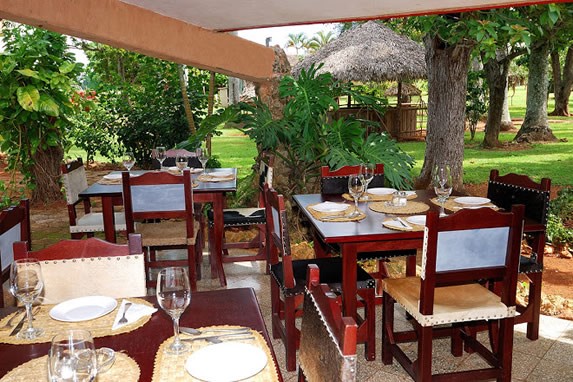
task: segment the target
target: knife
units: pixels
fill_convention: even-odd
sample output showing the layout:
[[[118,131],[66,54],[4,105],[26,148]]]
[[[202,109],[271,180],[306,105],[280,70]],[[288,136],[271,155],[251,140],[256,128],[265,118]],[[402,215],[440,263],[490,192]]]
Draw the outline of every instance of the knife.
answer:
[[[404,222],[404,220],[399,217],[396,217],[395,220],[399,222],[403,227],[410,229],[412,229],[412,227],[408,224]]]
[[[184,327],[180,327],[180,332],[181,332],[192,335],[199,335],[203,333],[204,332],[212,332],[241,333],[248,332],[252,329],[248,328],[223,328],[207,329],[203,329],[200,331],[196,329],[192,328]]]
[[[192,338],[181,338],[181,341],[199,341],[201,340],[208,341],[212,339],[224,338],[228,337],[239,336],[245,336],[246,332],[240,332],[238,333],[232,333],[216,335],[211,336],[207,336]]]
[[[14,336],[18,334],[21,330],[23,326],[23,325],[27,318],[27,314],[24,314],[23,316],[18,323],[13,329],[9,336]]]

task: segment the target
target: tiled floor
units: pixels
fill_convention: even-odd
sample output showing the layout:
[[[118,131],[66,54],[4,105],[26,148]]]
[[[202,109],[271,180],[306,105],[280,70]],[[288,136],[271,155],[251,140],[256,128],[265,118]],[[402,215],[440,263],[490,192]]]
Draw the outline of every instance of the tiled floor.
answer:
[[[573,381],[573,322],[542,315],[540,337],[538,341],[530,341],[525,337],[525,324],[516,327],[514,341],[514,354],[512,378],[515,381]],[[225,263],[225,270],[228,282],[227,288],[252,287],[255,291],[270,335],[271,324],[270,283],[269,276],[265,275],[262,262]],[[381,344],[381,307],[377,308],[377,360],[369,362],[363,359],[363,346],[359,346],[358,369],[358,381],[372,382],[381,381],[407,381],[411,380],[396,361],[390,366],[384,366],[380,360]],[[434,341],[434,366],[436,370],[460,370],[484,363],[479,356],[466,354],[462,357],[456,358],[449,353],[449,340]],[[284,348],[280,340],[273,340],[273,346],[278,358],[284,380],[288,382],[296,381],[296,372],[287,372],[284,368]],[[220,289],[218,279],[209,279],[209,268],[204,264],[204,279],[199,282],[199,290]],[[397,309],[396,325],[409,325],[404,319]]]

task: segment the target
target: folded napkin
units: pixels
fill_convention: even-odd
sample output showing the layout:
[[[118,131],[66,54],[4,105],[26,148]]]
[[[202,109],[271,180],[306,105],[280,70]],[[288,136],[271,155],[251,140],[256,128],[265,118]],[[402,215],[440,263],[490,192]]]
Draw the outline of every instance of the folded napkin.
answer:
[[[142,304],[136,304],[123,298],[115,318],[112,328],[114,330],[133,323],[145,316],[155,313],[158,309]],[[131,302],[132,304],[127,311],[126,315],[127,323],[119,324],[119,321],[124,314],[125,306],[126,302]]]

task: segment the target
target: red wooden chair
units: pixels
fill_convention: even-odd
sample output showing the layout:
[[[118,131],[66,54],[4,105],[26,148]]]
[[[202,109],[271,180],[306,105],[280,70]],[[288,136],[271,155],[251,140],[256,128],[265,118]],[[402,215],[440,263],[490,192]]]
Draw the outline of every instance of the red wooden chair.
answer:
[[[306,283],[306,271],[309,264],[316,264],[320,269],[320,283],[327,283],[333,292],[341,293],[342,271],[342,257],[329,257],[306,260],[293,260],[291,255],[290,240],[288,230],[286,213],[283,196],[271,189],[266,188],[267,208],[267,228],[270,233],[269,243],[272,257],[275,258],[277,251],[282,260],[271,266],[271,293],[272,315],[272,330],[274,338],[281,338],[285,345],[286,355],[286,369],[291,371],[296,369],[296,353],[300,340],[300,333],[295,324],[295,319],[301,316],[303,310],[304,290]],[[375,360],[375,282],[369,274],[360,267],[357,267],[357,284],[359,300],[365,311],[364,318],[360,318],[358,339],[366,345],[365,357],[369,360]]]
[[[124,205],[128,233],[140,233],[142,237],[142,243],[146,253],[145,263],[148,286],[154,287],[154,283],[151,278],[150,269],[159,267],[176,266],[188,266],[192,290],[196,290],[197,279],[200,275],[200,265],[202,252],[201,243],[199,239],[200,225],[194,218],[193,201],[193,189],[190,171],[185,169],[182,175],[173,175],[167,172],[148,172],[139,176],[132,176],[127,172],[122,173]],[[158,259],[156,251],[170,248],[183,248],[187,250],[187,258],[183,260]]]
[[[78,159],[61,165],[62,181],[64,185],[68,210],[70,229],[72,239],[81,239],[85,234],[89,237],[93,237],[95,232],[104,232],[103,215],[101,212],[93,212],[91,209],[91,202],[89,198],[80,198],[78,194],[85,190],[88,186],[86,174],[82,159]],[[114,227],[116,231],[126,231],[125,216],[123,212],[115,212],[115,223]],[[83,211],[78,213],[77,205],[83,205]]]
[[[542,280],[544,249],[546,240],[546,228],[550,197],[551,179],[543,178],[539,184],[527,176],[510,173],[503,176],[499,176],[499,171],[494,169],[490,173],[488,185],[488,196],[494,204],[506,210],[510,210],[513,204],[525,204],[525,221],[524,234],[532,242],[532,256],[521,255],[520,260],[520,267],[519,272],[529,279],[528,302],[526,306],[518,305],[517,309],[520,314],[515,319],[516,324],[527,322],[527,337],[532,340],[537,340],[539,333],[539,322],[541,303]]]
[[[299,355],[299,369],[298,378],[299,382],[321,382],[325,381],[334,382],[351,382],[356,380],[357,366],[356,352],[357,348],[357,325],[352,317],[343,317],[341,307],[341,297],[333,293],[327,284],[319,284],[320,274],[319,267],[311,263],[308,267],[307,278],[307,288],[304,303],[304,311],[302,319]]]
[[[112,243],[96,238],[90,238],[86,240],[63,240],[39,251],[29,251],[25,242],[18,242],[14,244],[14,252],[15,260],[30,257],[36,258],[40,261],[44,283],[41,299],[43,304],[55,304],[69,299],[92,295],[100,295],[118,298],[145,296],[146,292],[144,262],[140,235],[130,234],[128,244],[122,245]]]
[[[3,284],[9,279],[10,271],[10,266],[14,259],[13,248],[13,242],[24,241],[28,249],[31,249],[30,226],[30,213],[29,200],[23,198],[18,205],[14,205],[0,211],[0,269],[1,273],[0,294],[0,307],[4,307],[4,301]]]
[[[473,380],[495,379],[499,381],[511,381],[514,318],[516,313],[516,288],[523,220],[523,205],[515,205],[511,212],[498,212],[488,208],[474,209],[464,209],[441,219],[435,209],[427,213],[421,276],[384,280],[382,335],[382,359],[384,364],[391,364],[394,357],[415,381],[444,380]],[[432,375],[432,339],[438,336],[452,336],[452,355],[461,356],[463,352],[462,344],[481,356],[492,367]],[[394,328],[394,302],[401,305],[412,317],[413,330],[396,332]],[[483,326],[485,321],[490,327],[491,350],[475,339],[473,327]],[[413,362],[397,344],[417,341],[417,359]],[[484,281],[494,281],[501,292],[500,296],[489,289]]]

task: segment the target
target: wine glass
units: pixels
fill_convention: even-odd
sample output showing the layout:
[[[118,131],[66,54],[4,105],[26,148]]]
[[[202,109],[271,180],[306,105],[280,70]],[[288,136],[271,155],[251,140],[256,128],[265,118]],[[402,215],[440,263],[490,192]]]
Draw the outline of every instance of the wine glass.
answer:
[[[196,153],[197,157],[201,164],[204,172],[206,171],[206,165],[209,159],[209,158],[205,149],[199,148],[196,151]]]
[[[188,158],[186,155],[182,154],[178,154],[176,157],[176,165],[180,172],[181,172],[186,168],[188,167]]]
[[[368,198],[367,193],[368,187],[374,176],[375,165],[371,163],[362,163],[360,169],[360,173],[362,176],[365,182],[364,193],[366,199]]]
[[[128,151],[126,152],[125,152],[122,160],[124,166],[129,172],[135,163],[135,158],[132,151]]]
[[[27,329],[21,331],[17,334],[17,338],[31,340],[40,336],[44,333],[43,329],[33,327],[32,303],[40,294],[44,286],[40,263],[37,259],[33,258],[17,259],[11,264],[10,279],[10,291],[19,301],[25,305],[27,317],[28,325]]]
[[[437,198],[440,205],[440,215],[445,215],[444,208],[445,203],[450,195],[452,191],[452,179],[450,166],[448,165],[439,164],[435,166],[433,172],[432,177],[432,181]]]
[[[159,161],[160,165],[160,171],[163,167],[163,163],[166,158],[166,148],[163,146],[158,146],[156,149],[156,159]]]
[[[348,182],[348,186],[349,194],[353,197],[355,205],[355,209],[353,213],[348,216],[353,217],[360,214],[358,207],[358,199],[364,194],[366,182],[361,174],[354,174],[349,177]]]
[[[94,382],[97,375],[97,357],[93,339],[91,333],[87,330],[81,330],[69,330],[63,333],[55,335],[52,340],[48,356],[48,373],[50,382]]]
[[[175,338],[172,344],[166,348],[166,352],[172,354],[179,354],[188,350],[187,346],[179,339],[179,320],[181,315],[190,304],[191,296],[190,284],[186,269],[181,267],[170,267],[161,270],[158,275],[157,280],[157,285],[156,290],[157,300],[162,309],[172,317],[174,333]]]

